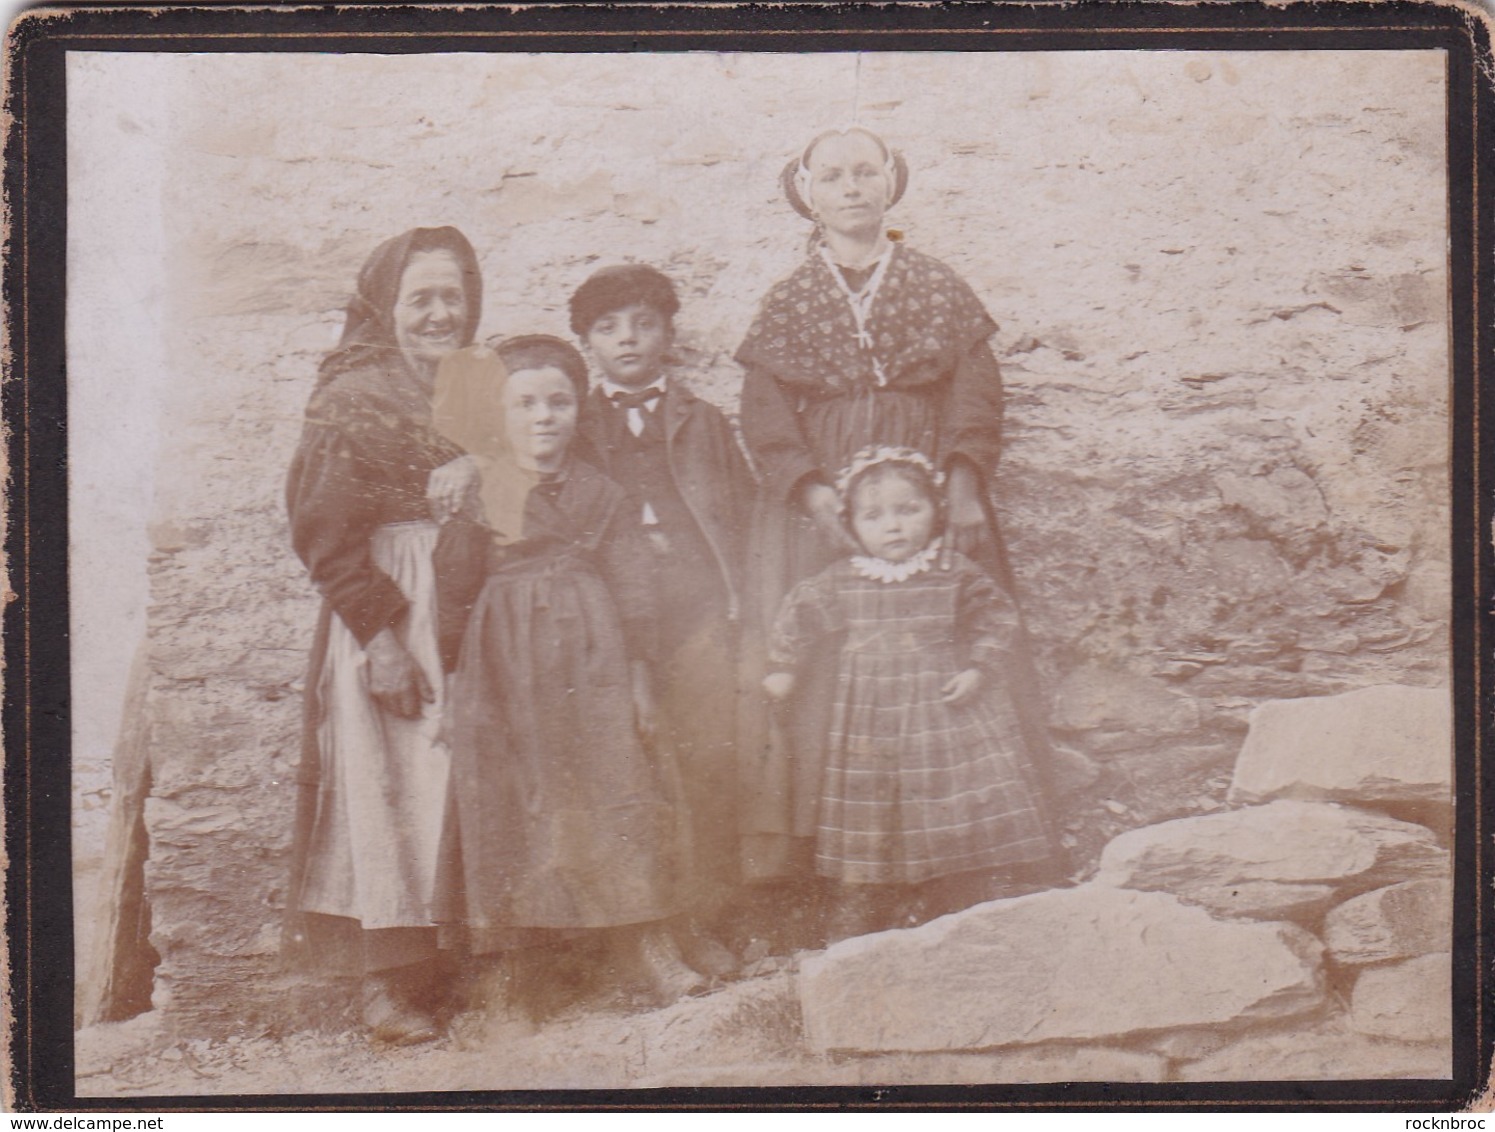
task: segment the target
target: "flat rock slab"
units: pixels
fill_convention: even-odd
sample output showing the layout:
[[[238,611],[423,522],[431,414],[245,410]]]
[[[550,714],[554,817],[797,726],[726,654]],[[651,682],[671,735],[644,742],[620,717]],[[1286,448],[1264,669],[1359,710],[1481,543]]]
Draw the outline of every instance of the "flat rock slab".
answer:
[[[1316,1007],[1323,999],[1319,940],[1291,924],[1219,920],[1170,896],[1092,884],[979,905],[910,930],[886,932],[844,941],[802,962],[800,996],[807,1044],[816,1051],[921,1051],[978,1049],[1059,1041],[1106,1041],[1134,1033],[1290,1016]]]
[[[1331,803],[1282,800],[1255,807],[1166,822],[1126,832],[1111,841],[1102,852],[1096,882],[1123,888],[1170,892],[1187,901],[1225,912],[1237,891],[1248,896],[1264,883],[1262,905],[1277,907],[1283,915],[1297,886],[1308,904],[1322,897],[1323,884],[1356,891],[1403,881],[1447,876],[1450,859],[1431,831],[1422,826]]]
[[[1364,970],[1357,978],[1351,995],[1351,1023],[1355,1030],[1372,1035],[1409,1041],[1452,1043],[1451,994],[1452,960],[1450,952],[1423,955],[1397,964]]]
[[[1452,889],[1450,880],[1424,880],[1393,885],[1362,894],[1335,907],[1325,917],[1323,938],[1332,957],[1341,964],[1354,965],[1377,963],[1450,950],[1451,943]]]
[[[1238,758],[1229,797],[1232,802],[1249,803],[1285,798],[1364,802],[1451,802],[1451,707],[1447,689],[1383,685],[1332,696],[1267,701],[1252,711],[1247,738]]]
[[[1446,1079],[1452,1076],[1452,1045],[1448,1041],[1412,1043],[1379,1038],[1355,1032],[1341,1015],[1311,1027],[1284,1029],[1270,1033],[1250,1035],[1203,1058],[1176,1066],[1173,1079],[1191,1082],[1220,1081],[1343,1080],[1372,1079]]]
[[[1217,916],[1261,920],[1300,920],[1313,917],[1331,904],[1336,896],[1336,887],[1326,884],[1288,883],[1264,880],[1251,880],[1218,885],[1197,885],[1177,894],[1188,903],[1199,905]]]

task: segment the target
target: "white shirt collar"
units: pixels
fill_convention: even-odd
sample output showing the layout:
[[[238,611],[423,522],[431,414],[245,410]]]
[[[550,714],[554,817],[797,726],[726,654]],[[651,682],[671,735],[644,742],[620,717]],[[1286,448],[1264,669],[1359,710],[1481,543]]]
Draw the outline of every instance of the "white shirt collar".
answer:
[[[667,387],[668,374],[663,374],[647,385],[636,387],[629,387],[620,385],[606,378],[603,379],[599,387],[603,395],[609,399],[618,394],[634,394],[657,388],[663,393]]]

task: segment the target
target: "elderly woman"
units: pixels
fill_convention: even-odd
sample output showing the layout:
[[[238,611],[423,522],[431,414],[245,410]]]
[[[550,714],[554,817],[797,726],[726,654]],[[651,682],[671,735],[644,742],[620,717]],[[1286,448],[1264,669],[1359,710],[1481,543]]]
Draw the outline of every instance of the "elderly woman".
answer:
[[[971,288],[949,267],[904,245],[884,227],[885,212],[903,196],[909,176],[904,160],[873,132],[857,127],[820,134],[783,170],[782,187],[793,209],[816,225],[805,262],[769,291],[736,356],[745,369],[741,411],[742,432],[764,479],[755,522],[757,616],[771,620],[790,587],[853,549],[832,483],[857,452],[871,444],[914,449],[929,457],[947,478],[947,550],[959,550],[997,574],[1004,573],[987,491],[1000,451],[1003,399],[999,369],[987,341],[996,326]],[[814,706],[834,700],[805,687],[747,749],[747,779],[755,798],[746,816],[745,866],[759,879],[795,871],[794,858],[815,831],[821,744],[828,720]],[[834,666],[809,662],[806,677],[829,679]]]
[[[324,600],[306,683],[301,799],[290,904],[293,952],[331,971],[361,977],[363,1020],[377,1040],[406,1045],[438,1037],[431,976],[437,941],[432,912],[448,786],[449,756],[440,740],[442,674],[437,644],[432,557],[439,528],[434,520],[451,512],[476,480],[472,458],[432,428],[431,403],[436,366],[444,356],[471,343],[479,316],[481,285],[475,252],[459,230],[444,227],[412,230],[377,247],[360,272],[339,345],[323,362],[286,487],[293,544]]]

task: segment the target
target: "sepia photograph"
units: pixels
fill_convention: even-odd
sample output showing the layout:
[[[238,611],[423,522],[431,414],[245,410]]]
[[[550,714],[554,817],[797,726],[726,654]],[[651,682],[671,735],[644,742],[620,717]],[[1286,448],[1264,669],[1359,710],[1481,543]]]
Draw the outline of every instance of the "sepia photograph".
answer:
[[[1009,50],[1000,39],[948,49],[493,49],[324,50],[66,45],[66,525],[74,1092],[80,1102],[468,1094],[573,1091],[841,1087],[1362,1083],[1450,1090],[1460,1049],[1456,869],[1478,723],[1458,622],[1476,616],[1460,485],[1474,480],[1460,366],[1459,186],[1449,51],[1435,47],[1127,46]]]

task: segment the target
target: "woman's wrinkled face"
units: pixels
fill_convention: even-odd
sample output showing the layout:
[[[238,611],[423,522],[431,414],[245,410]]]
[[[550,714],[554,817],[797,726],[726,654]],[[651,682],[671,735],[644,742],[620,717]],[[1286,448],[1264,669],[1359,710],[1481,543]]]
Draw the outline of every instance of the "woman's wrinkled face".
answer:
[[[520,465],[542,473],[558,471],[562,466],[576,431],[579,407],[577,392],[569,377],[557,367],[547,366],[516,371],[508,376],[503,394],[506,434]]]
[[[410,360],[426,368],[432,367],[446,355],[461,346],[461,335],[469,316],[461,266],[454,254],[444,249],[414,253],[403,272],[393,314],[396,342]]]
[[[936,505],[920,487],[904,476],[889,474],[858,484],[853,496],[850,517],[853,533],[869,555],[895,562],[903,562],[928,546],[933,533],[936,517]]]
[[[855,131],[844,134],[833,134],[821,140],[813,149],[808,164],[811,209],[828,231],[851,236],[859,236],[880,230],[893,188],[886,169],[886,160],[881,148],[875,140],[864,133]]]

